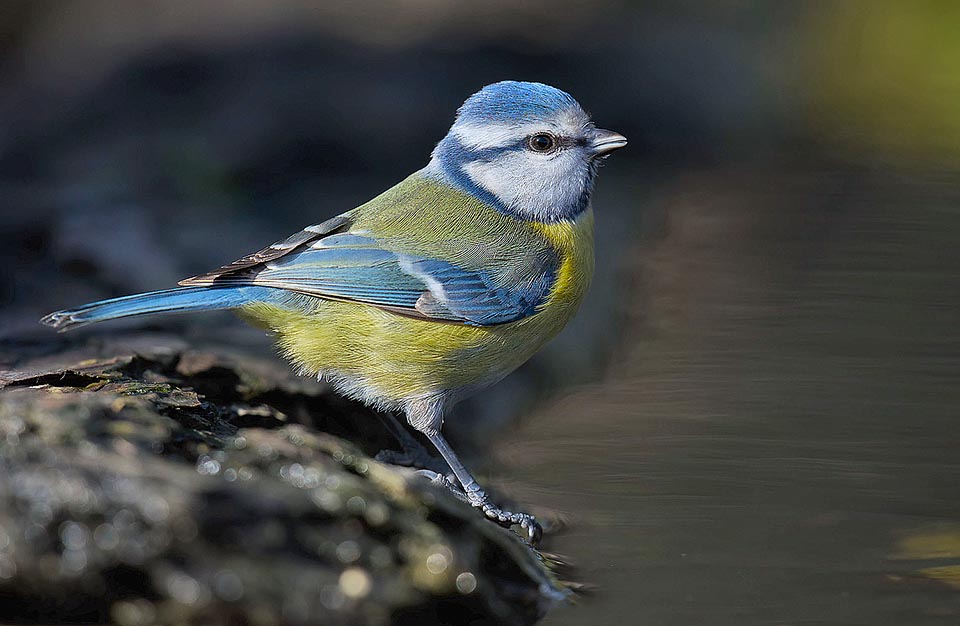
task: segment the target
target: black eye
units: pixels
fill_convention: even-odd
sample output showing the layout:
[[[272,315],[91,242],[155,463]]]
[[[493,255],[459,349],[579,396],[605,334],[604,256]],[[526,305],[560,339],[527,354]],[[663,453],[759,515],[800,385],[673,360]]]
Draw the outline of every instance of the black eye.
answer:
[[[545,133],[540,133],[530,136],[527,142],[530,149],[537,152],[547,152],[554,148],[556,144],[556,140],[552,135]]]

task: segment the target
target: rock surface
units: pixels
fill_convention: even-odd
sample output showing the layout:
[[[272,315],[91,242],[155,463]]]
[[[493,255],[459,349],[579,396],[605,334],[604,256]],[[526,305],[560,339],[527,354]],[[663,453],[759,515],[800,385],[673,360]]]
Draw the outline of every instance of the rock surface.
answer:
[[[0,622],[32,623],[203,624],[531,624],[567,594],[544,558],[512,533],[482,519],[477,512],[407,470],[373,461],[371,455],[393,444],[365,408],[330,394],[320,384],[288,374],[282,364],[214,351],[189,349],[168,336],[139,335],[114,344],[94,340],[57,346],[3,346],[0,356],[12,368],[0,371]]]

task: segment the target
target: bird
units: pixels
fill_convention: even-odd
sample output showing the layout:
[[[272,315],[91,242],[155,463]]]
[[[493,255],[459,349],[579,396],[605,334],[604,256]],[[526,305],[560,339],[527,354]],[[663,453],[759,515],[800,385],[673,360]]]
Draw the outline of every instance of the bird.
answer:
[[[610,153],[628,144],[624,135],[597,127],[575,98],[560,89],[536,82],[504,81],[485,86],[462,103],[447,134],[437,143],[426,166],[368,202],[207,273],[185,279],[175,288],[114,298],[51,313],[40,321],[62,331],[101,321],[148,314],[229,309],[274,335],[279,351],[299,373],[328,381],[336,390],[379,411],[403,414],[409,426],[425,436],[453,472],[444,478],[448,486],[488,518],[507,528],[519,525],[532,545],[540,540],[543,528],[532,514],[509,512],[494,504],[442,435],[442,425],[456,403],[499,381],[530,358],[568,323],[585,297],[594,269],[594,217],[591,200],[598,171]]]

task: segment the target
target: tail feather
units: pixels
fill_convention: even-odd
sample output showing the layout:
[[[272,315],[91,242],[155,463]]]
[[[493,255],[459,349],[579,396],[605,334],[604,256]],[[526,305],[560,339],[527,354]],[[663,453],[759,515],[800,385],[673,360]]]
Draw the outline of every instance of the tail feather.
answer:
[[[52,313],[41,319],[42,323],[62,331],[69,330],[93,323],[125,317],[156,313],[228,309],[259,301],[268,301],[278,296],[279,290],[264,287],[246,286],[233,287],[187,287],[144,293],[104,300]]]

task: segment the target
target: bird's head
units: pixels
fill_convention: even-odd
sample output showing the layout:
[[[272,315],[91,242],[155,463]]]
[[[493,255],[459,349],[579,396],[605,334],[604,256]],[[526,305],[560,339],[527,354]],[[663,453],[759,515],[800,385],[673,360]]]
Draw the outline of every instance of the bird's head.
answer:
[[[597,171],[602,160],[611,152],[626,145],[626,139],[618,133],[596,128],[588,115],[570,95],[558,89],[540,83],[505,81],[487,86],[467,99],[459,110],[455,122],[446,136],[435,148],[426,172],[479,198],[503,212],[525,220],[552,222],[574,218],[588,207]]]

